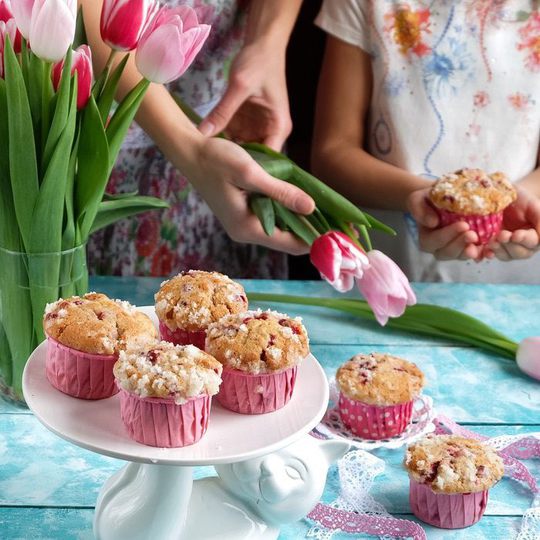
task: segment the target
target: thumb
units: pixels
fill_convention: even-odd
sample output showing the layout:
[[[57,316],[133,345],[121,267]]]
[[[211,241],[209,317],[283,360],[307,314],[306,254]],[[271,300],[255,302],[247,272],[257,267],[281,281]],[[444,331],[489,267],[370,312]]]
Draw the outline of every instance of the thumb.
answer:
[[[419,224],[428,228],[433,228],[437,227],[439,220],[438,215],[427,199],[426,194],[426,190],[422,189],[423,190],[418,190],[410,194],[407,202],[410,212],[414,218]]]
[[[248,97],[248,92],[242,89],[236,84],[232,82],[228,87],[225,93],[218,104],[214,108],[204,119],[199,126],[199,131],[205,136],[214,136],[225,130],[231,119],[238,109]]]
[[[312,198],[299,188],[289,183],[275,178],[263,171],[262,170],[260,176],[256,181],[257,191],[273,199],[294,212],[306,215],[312,213],[315,208],[315,204]]]

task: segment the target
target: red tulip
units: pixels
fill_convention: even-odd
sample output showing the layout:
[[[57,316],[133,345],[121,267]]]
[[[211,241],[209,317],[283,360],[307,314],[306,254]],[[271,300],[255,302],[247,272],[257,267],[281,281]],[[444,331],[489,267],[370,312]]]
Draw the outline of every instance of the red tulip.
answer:
[[[11,4],[10,0],[0,0],[0,20],[6,23],[10,20],[14,18],[11,7]],[[18,29],[17,29],[15,38],[13,42],[13,46],[16,53],[19,53],[21,50],[21,40],[22,36]]]
[[[129,51],[136,48],[143,33],[146,27],[156,14],[159,7],[157,0],[104,0],[101,15],[100,27],[102,40],[106,43],[113,49],[123,51]]]
[[[209,34],[210,26],[205,24],[199,24],[196,13],[190,6],[181,6],[176,8],[163,7],[149,25],[141,38],[136,54],[136,65],[140,72],[147,80],[161,84],[165,84],[177,79],[184,73],[191,64],[202,47]]]
[[[79,110],[85,107],[90,97],[93,79],[92,57],[90,48],[86,45],[82,45],[73,52],[71,74],[77,73],[78,88],[77,91],[77,107]],[[52,79],[55,90],[57,90],[60,83],[64,62],[64,60],[54,65],[52,72]]]
[[[4,78],[4,56],[5,38],[7,34],[12,44],[16,38],[17,31],[17,27],[14,19],[11,19],[6,22],[0,20],[0,78]]]
[[[373,250],[368,252],[369,266],[362,277],[357,279],[358,288],[372,309],[378,322],[384,326],[387,322],[389,317],[398,317],[402,315],[407,305],[412,305],[416,303],[416,298],[407,278],[395,262],[380,251]]]
[[[355,278],[360,279],[369,264],[368,258],[363,250],[356,246],[347,235],[336,231],[331,231],[319,237],[313,242],[310,252],[310,258],[312,263],[319,271],[322,277],[331,284],[334,288],[340,292],[345,292],[353,288]]]

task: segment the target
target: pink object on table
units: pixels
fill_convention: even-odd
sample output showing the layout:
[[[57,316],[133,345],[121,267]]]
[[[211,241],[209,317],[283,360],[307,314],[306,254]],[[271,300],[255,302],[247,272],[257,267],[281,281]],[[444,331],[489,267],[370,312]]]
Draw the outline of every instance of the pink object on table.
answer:
[[[83,352],[63,345],[50,337],[47,338],[46,373],[47,379],[58,390],[73,397],[92,400],[107,398],[118,392],[113,373],[113,367],[117,359],[117,355],[102,355]]]
[[[159,324],[159,328],[161,339],[178,345],[193,345],[204,351],[205,349],[206,331],[187,331],[182,329],[178,329],[171,331],[165,324],[160,321]]]
[[[120,388],[120,410],[122,420],[131,439],[149,446],[170,448],[188,446],[198,442],[207,430],[212,396],[204,395],[193,398],[182,404],[177,404],[173,397],[169,398],[140,397]]]
[[[478,242],[479,245],[485,245],[501,231],[503,218],[503,212],[485,215],[464,215],[444,210],[445,209],[435,208],[440,218],[440,226],[446,226],[458,221],[464,221],[469,224],[470,229],[478,234],[479,241]]]
[[[410,478],[410,487],[409,498],[411,509],[415,516],[426,523],[443,529],[455,529],[468,527],[479,521],[484,513],[488,499],[488,491],[460,494],[453,494],[435,493],[428,485],[418,483]]]
[[[218,402],[227,409],[243,414],[262,414],[272,412],[285,406],[291,398],[295,384],[297,372],[297,365],[286,370],[276,373],[254,374],[246,373],[241,371],[224,368],[222,374],[222,383],[217,398]]]
[[[368,404],[353,400],[341,393],[339,394],[339,412],[343,423],[351,432],[360,437],[367,439],[377,440],[389,438],[399,435],[406,429],[412,418],[413,406],[414,400],[401,404],[386,406],[380,406]]]

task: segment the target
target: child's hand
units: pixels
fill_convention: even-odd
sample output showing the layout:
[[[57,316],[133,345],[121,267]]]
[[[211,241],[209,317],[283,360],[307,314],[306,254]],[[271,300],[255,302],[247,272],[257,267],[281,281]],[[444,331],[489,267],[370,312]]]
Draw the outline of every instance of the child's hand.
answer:
[[[469,225],[465,222],[461,221],[438,229],[439,218],[436,212],[428,203],[429,187],[411,193],[408,198],[408,209],[418,224],[419,232],[419,242],[421,250],[433,254],[437,260],[464,260],[471,259],[479,261],[483,256],[481,247],[474,245],[478,240],[477,234],[469,229]]]
[[[518,195],[517,200],[504,211],[503,218],[503,228],[496,239],[487,246],[487,252],[491,252],[497,259],[505,261],[531,258],[538,250],[540,242],[540,200],[523,189],[517,189]]]

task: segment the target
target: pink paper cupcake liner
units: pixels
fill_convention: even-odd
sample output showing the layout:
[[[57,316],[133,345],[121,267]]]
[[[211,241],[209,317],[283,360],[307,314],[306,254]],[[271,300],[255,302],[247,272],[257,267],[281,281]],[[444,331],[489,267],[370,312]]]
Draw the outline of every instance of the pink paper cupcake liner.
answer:
[[[339,394],[339,408],[340,416],[344,425],[354,434],[365,439],[377,440],[390,438],[399,435],[406,429],[412,418],[413,406],[414,400],[401,404],[386,406],[379,406],[367,404],[350,399],[342,393]]]
[[[183,404],[176,404],[173,398],[143,398],[120,388],[120,405],[121,417],[130,438],[140,443],[151,446],[171,448],[192,445],[201,439],[207,429],[212,397],[205,395],[191,399]]]
[[[293,393],[298,368],[295,366],[284,371],[266,374],[251,374],[240,371],[223,368],[222,381],[217,398],[218,402],[226,408],[241,414],[264,414],[280,409],[288,403]]]
[[[113,373],[113,367],[117,359],[117,355],[102,355],[86,353],[63,345],[50,337],[47,338],[46,375],[48,380],[58,390],[73,397],[91,400],[107,398],[118,392]]]
[[[440,226],[446,226],[458,221],[464,221],[469,224],[470,230],[475,231],[478,235],[480,245],[485,245],[501,231],[503,218],[503,212],[485,215],[465,215],[436,208],[440,218]]]
[[[165,324],[160,321],[159,324],[161,339],[178,345],[193,345],[204,351],[205,349],[206,331],[188,331],[181,329],[176,329],[175,331],[171,331]]]
[[[421,520],[436,527],[447,529],[455,529],[468,527],[479,521],[484,513],[488,499],[488,491],[462,494],[444,494],[436,493],[427,485],[421,484],[410,478],[410,486],[409,499],[412,512]]]

